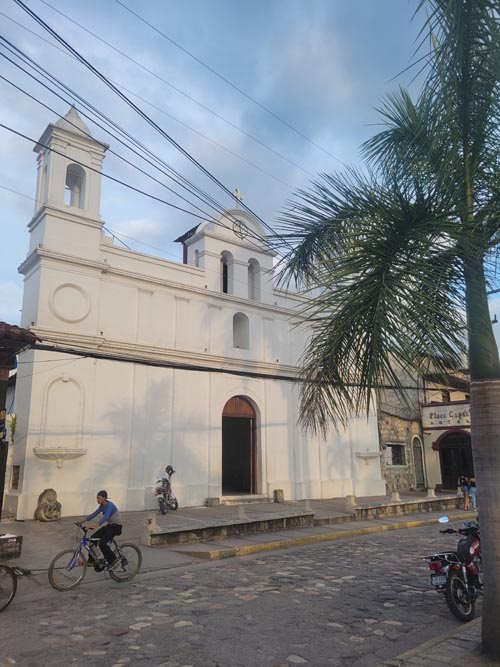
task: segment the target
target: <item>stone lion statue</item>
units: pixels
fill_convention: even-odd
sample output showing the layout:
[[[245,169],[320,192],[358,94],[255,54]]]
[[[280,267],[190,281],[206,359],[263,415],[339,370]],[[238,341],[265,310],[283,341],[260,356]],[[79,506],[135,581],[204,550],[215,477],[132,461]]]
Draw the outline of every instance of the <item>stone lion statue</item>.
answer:
[[[61,515],[61,503],[57,501],[57,494],[55,490],[51,488],[45,490],[39,495],[37,507],[34,514],[34,518],[39,521],[45,521],[43,522],[53,521],[59,519]]]

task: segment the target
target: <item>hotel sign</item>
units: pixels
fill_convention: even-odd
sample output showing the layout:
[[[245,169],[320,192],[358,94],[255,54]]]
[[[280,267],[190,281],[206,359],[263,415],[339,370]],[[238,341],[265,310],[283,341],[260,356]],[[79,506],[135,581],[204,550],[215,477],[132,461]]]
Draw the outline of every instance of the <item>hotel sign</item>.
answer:
[[[468,402],[457,404],[439,404],[422,406],[422,424],[423,428],[447,428],[451,426],[455,426],[470,427],[470,406]]]

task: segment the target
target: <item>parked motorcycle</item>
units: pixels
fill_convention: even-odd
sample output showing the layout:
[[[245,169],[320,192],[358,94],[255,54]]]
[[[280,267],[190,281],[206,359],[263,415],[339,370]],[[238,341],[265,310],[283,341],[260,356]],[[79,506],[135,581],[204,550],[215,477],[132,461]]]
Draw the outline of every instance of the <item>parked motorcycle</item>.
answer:
[[[175,471],[171,465],[168,465],[165,469],[166,476],[163,477],[155,482],[154,493],[158,500],[159,510],[161,514],[166,514],[167,509],[174,510],[178,509],[178,502],[173,492],[171,482],[171,478]]]
[[[423,560],[427,561],[431,572],[431,583],[438,593],[444,594],[445,600],[452,614],[461,621],[470,621],[474,618],[476,602],[483,589],[483,576],[480,537],[480,529],[478,521],[472,521],[464,524],[462,528],[456,529],[452,527],[439,531],[444,534],[456,534],[462,536],[458,543],[456,551],[445,551],[424,557]],[[443,524],[449,522],[449,517],[440,517],[439,522]]]

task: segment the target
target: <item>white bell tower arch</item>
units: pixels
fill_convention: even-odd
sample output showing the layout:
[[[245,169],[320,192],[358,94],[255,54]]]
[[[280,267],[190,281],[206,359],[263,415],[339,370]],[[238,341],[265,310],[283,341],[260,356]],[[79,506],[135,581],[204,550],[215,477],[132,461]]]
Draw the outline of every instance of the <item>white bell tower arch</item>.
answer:
[[[33,150],[38,156],[38,170],[35,209],[34,216],[29,226],[30,232],[30,252],[43,245],[57,250],[63,242],[68,249],[68,224],[62,225],[60,213],[64,213],[65,223],[73,222],[86,223],[91,227],[99,226],[102,230],[103,221],[100,216],[100,208],[102,169],[103,162],[108,145],[93,138],[88,127],[79,115],[76,109],[73,105],[66,115],[47,127]]]

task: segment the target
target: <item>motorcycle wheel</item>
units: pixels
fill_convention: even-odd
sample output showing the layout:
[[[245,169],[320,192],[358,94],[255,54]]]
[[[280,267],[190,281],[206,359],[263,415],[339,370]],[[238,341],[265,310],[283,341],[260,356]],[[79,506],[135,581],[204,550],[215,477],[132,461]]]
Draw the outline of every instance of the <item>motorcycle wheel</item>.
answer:
[[[163,498],[158,500],[160,513],[163,515],[165,515],[167,511],[165,500]]]
[[[445,599],[450,610],[455,617],[461,621],[466,622],[471,621],[475,615],[475,599],[469,593],[467,589],[467,585],[463,580],[461,576],[453,572],[448,578],[445,591]]]
[[[176,498],[172,498],[174,499],[170,499],[168,505],[169,505],[169,509],[174,510],[178,509],[178,502]]]

